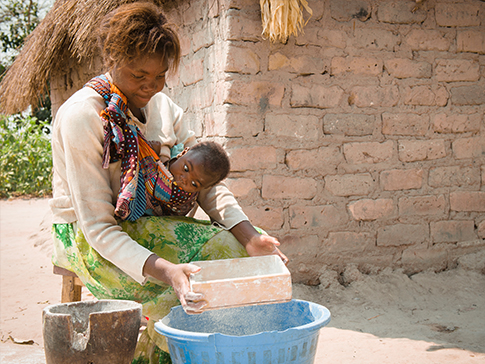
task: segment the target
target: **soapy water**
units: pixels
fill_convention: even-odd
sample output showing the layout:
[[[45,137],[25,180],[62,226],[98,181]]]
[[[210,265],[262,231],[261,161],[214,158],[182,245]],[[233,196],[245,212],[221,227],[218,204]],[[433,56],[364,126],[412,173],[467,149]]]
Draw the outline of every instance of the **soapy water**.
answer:
[[[314,317],[307,305],[300,305],[293,302],[285,302],[287,303],[258,305],[241,307],[225,308],[207,311],[197,315],[188,315],[182,310],[174,310],[161,321],[166,325],[172,328],[185,331],[201,333],[217,333],[234,336],[240,336],[253,335],[264,332],[281,331],[300,326],[313,322]]]

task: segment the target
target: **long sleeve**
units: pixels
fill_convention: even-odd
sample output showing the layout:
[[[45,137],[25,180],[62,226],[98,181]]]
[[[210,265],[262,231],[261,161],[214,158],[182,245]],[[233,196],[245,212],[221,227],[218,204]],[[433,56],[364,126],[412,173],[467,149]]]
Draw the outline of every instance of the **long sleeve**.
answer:
[[[230,229],[242,221],[249,220],[238,203],[234,196],[227,187],[224,182],[221,182],[209,189],[202,190],[199,194],[197,201],[199,205],[213,221],[216,221],[227,229]]]
[[[146,261],[152,252],[140,245],[123,232],[114,217],[114,208],[120,185],[120,162],[111,163],[108,169],[102,169],[102,162],[104,135],[103,124],[98,114],[105,106],[103,99],[91,88],[82,88],[60,107],[54,122],[52,145],[54,167],[53,186],[53,197],[49,203],[54,216],[53,223],[69,223],[77,221],[89,244],[102,256],[140,283],[144,283],[143,268]],[[159,93],[153,97],[143,111],[147,120],[146,124],[141,124],[135,119],[135,123],[148,140],[160,140],[167,159],[170,155],[170,147],[180,143],[190,147],[196,143],[195,135],[184,123],[182,109],[173,103],[165,94]],[[238,223],[247,219],[234,197],[223,183],[200,193],[198,202],[211,218],[229,229]]]
[[[195,145],[196,141],[193,131],[189,130],[186,124],[182,119],[183,113],[182,109],[173,103],[165,94],[160,94],[150,103],[150,107],[147,111],[147,116],[151,124],[147,127],[146,134],[152,140],[157,137],[160,139],[162,146],[160,155],[167,160],[170,158],[170,148],[176,144],[183,143],[186,148]],[[209,189],[200,192],[197,203],[209,215],[212,220],[216,221],[227,229],[230,229],[240,222],[248,219],[242,210],[234,196],[224,183],[220,183]],[[173,120],[169,123],[165,122],[161,124],[153,121],[152,116],[161,110],[162,119],[167,120]]]
[[[55,176],[54,185],[54,194],[51,206],[57,222],[71,222],[77,220],[89,244],[103,256],[141,284],[145,279],[142,272],[145,261],[152,253],[134,241],[118,226],[114,217],[114,202],[116,198],[117,190],[112,189],[112,184],[119,186],[119,162],[110,164],[109,169],[102,169],[103,139],[103,126],[98,114],[103,101],[98,102],[98,96],[88,89],[82,89],[79,93],[59,110],[58,115],[54,123],[53,148],[54,172]]]

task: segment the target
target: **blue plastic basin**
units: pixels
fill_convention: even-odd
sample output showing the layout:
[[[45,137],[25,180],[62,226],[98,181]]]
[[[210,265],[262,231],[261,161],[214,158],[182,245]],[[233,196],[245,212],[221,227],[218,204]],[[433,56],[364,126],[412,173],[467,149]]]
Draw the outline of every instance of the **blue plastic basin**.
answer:
[[[171,357],[174,364],[279,364],[283,363],[300,364],[313,364],[319,335],[319,330],[330,322],[330,313],[328,309],[315,303],[299,300],[293,300],[285,303],[281,303],[230,308],[207,311],[198,315],[187,315],[181,306],[174,307],[168,315],[155,324],[155,331],[167,337]]]

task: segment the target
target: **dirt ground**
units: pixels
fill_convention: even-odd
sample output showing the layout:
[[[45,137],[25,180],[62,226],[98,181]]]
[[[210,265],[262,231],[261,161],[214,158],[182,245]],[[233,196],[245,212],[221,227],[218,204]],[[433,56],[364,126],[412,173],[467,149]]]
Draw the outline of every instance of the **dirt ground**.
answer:
[[[332,322],[321,330],[315,363],[360,363],[390,363],[394,364],[421,363],[447,363],[462,364],[485,363],[485,277],[482,273],[485,267],[485,252],[461,258],[456,269],[439,273],[424,272],[409,277],[399,271],[385,270],[372,275],[363,275],[351,266],[345,273],[347,281],[352,282],[345,287],[338,282],[336,273],[322,268],[321,285],[317,287],[294,285],[293,290],[294,297],[322,304],[332,312]],[[50,259],[51,249],[49,242],[50,222],[47,199],[0,200],[0,338],[0,363],[5,364],[45,364],[42,334],[42,309],[48,305],[60,302],[61,278],[52,274]],[[92,299],[88,292],[83,291],[84,299]]]

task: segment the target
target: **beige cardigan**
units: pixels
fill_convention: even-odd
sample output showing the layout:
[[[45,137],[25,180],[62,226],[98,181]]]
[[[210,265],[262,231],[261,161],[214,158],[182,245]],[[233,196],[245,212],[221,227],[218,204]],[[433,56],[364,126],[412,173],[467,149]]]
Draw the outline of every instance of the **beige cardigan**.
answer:
[[[98,113],[105,107],[103,99],[95,90],[86,87],[78,91],[62,105],[58,112],[53,125],[52,148],[54,169],[53,180],[53,198],[49,201],[53,216],[53,223],[69,223],[77,221],[90,245],[104,257],[140,283],[146,281],[142,272],[146,259],[153,253],[137,243],[121,230],[114,217],[114,207],[120,184],[120,162],[111,163],[108,169],[102,169],[103,140],[103,125]],[[162,144],[161,159],[168,160],[171,146],[181,143],[188,147],[196,143],[194,133],[188,129],[182,118],[184,111],[162,92],[154,96],[143,110],[147,123],[142,125],[133,115],[134,122],[148,140],[159,140]],[[198,199],[199,206],[213,219],[229,230],[241,221],[248,220],[232,194],[222,182],[213,188],[200,192]]]

